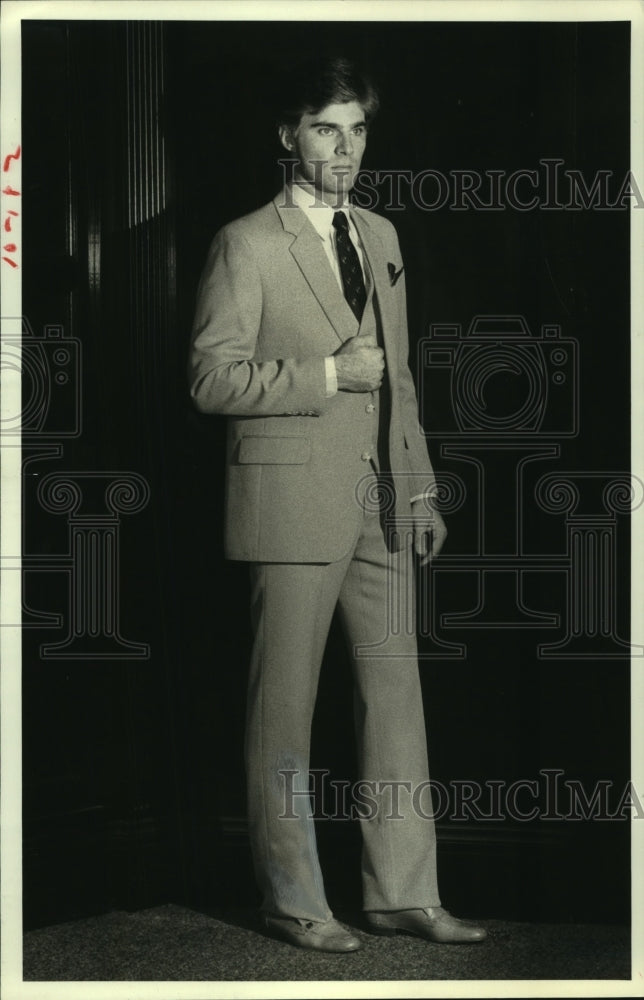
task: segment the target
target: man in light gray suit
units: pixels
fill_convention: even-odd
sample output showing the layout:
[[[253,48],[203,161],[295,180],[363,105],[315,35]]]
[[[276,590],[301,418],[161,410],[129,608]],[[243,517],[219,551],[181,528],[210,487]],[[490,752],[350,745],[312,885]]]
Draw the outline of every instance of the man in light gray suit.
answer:
[[[405,285],[397,233],[387,220],[348,202],[378,102],[374,89],[348,60],[335,58],[295,75],[280,113],[279,139],[296,164],[293,179],[271,203],[221,229],[212,243],[199,288],[190,359],[191,394],[200,412],[228,416],[225,547],[228,558],[250,562],[254,643],[249,680],[246,749],[250,837],[267,928],[299,947],[350,953],[361,941],[334,919],[326,901],[308,795],[310,736],[319,672],[332,615],[337,605],[351,650],[355,687],[355,715],[361,777],[372,793],[371,806],[362,816],[364,906],[369,927],[376,933],[410,932],[438,942],[481,941],[486,932],[453,917],[441,907],[437,887],[435,833],[429,806],[413,808],[411,792],[428,788],[426,740],[414,629],[391,627],[391,608],[413,593],[412,545],[422,563],[439,553],[447,531],[431,502],[437,488],[418,417],[415,389],[409,369]],[[396,804],[399,818],[391,818],[393,788],[410,793]]]

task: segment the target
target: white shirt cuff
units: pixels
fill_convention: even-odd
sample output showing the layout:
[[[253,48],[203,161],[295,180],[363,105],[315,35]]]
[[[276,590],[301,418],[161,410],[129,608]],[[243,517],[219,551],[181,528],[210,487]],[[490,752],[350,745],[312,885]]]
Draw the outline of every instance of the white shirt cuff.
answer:
[[[325,357],[326,396],[330,397],[334,395],[338,392],[338,386],[336,366],[335,361],[333,356]]]
[[[423,493],[418,494],[414,496],[410,499],[410,503],[414,503],[416,501],[424,499],[435,499],[438,495],[438,488],[434,486],[427,491]]]

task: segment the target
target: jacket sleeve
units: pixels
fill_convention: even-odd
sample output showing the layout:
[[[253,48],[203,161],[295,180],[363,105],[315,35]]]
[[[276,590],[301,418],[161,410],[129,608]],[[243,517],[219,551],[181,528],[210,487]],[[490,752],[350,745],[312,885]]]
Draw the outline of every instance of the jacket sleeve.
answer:
[[[417,395],[412,375],[409,366],[409,339],[407,313],[405,277],[403,272],[395,286],[399,297],[400,330],[399,347],[399,369],[398,386],[401,414],[409,467],[412,477],[410,493],[413,496],[429,492],[435,487],[436,479],[428,452],[424,430],[419,420]],[[397,253],[400,260],[400,250],[395,236]]]
[[[213,240],[199,285],[189,358],[189,379],[191,395],[196,406],[203,413],[243,416],[294,415],[320,415],[330,403],[326,395],[325,361],[322,357],[303,359],[288,358],[262,359],[260,348],[263,294],[261,275],[249,242],[231,225],[221,230]]]

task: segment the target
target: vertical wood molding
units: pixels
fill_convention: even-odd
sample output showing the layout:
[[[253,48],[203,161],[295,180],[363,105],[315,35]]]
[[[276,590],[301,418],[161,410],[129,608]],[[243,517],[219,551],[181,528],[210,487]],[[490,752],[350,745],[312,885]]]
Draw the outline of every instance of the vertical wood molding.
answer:
[[[136,391],[141,420],[148,433],[148,441],[156,441],[156,462],[163,461],[167,438],[167,422],[171,418],[167,404],[170,398],[175,396],[176,350],[176,276],[174,224],[170,208],[169,181],[165,125],[166,76],[165,27],[160,21],[132,22],[125,24],[126,86],[125,140],[127,159],[127,184],[121,209],[124,230],[128,233],[128,285],[130,342],[137,382]]]
[[[158,22],[128,22],[126,26],[127,70],[127,138],[128,160],[128,224],[130,228],[158,218],[166,208],[166,160],[162,110],[164,91],[164,50],[163,25]]]

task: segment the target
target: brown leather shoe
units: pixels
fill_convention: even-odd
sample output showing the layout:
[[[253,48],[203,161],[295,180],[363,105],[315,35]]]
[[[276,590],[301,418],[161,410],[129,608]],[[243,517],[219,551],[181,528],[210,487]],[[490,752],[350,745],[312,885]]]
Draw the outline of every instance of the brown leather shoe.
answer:
[[[397,911],[371,911],[367,913],[367,921],[369,928],[373,933],[383,935],[392,935],[399,931],[419,936],[434,942],[451,944],[480,942],[488,936],[484,929],[457,919],[441,907],[431,907],[423,909],[412,909]]]
[[[352,934],[333,918],[325,922],[312,921],[303,919],[264,914],[264,921],[266,928],[277,936],[298,947],[319,951],[345,953],[357,951],[362,947],[360,940]]]

